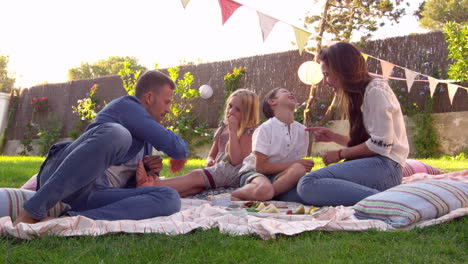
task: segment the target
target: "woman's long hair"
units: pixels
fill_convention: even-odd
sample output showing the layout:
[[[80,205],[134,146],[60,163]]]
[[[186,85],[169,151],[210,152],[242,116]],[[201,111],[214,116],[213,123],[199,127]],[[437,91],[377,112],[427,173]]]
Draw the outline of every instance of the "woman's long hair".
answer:
[[[370,137],[364,126],[361,108],[363,102],[365,90],[372,78],[369,74],[365,60],[360,51],[352,44],[344,42],[339,42],[321,51],[319,55],[319,60],[327,66],[328,70],[336,78],[335,83],[337,94],[337,100],[338,108],[342,114],[342,118],[349,118],[350,128],[350,140],[347,145],[350,147],[363,143]]]

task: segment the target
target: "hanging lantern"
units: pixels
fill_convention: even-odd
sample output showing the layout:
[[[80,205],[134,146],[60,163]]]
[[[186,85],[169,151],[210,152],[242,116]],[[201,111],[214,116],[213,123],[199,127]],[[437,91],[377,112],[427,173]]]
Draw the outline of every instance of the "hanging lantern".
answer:
[[[213,90],[212,87],[206,84],[204,85],[203,85],[199,88],[200,96],[201,98],[206,99],[210,98],[213,94]]]
[[[321,70],[320,64],[317,63],[312,61],[306,61],[299,67],[298,71],[298,75],[301,81],[306,84],[310,85],[319,83],[323,78],[323,74]]]

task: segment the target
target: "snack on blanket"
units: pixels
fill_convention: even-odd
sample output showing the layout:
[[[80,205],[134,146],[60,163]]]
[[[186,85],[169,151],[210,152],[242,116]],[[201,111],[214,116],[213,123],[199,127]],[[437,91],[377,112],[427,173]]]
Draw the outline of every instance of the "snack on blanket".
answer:
[[[231,202],[231,194],[229,193],[222,193],[224,194],[214,195],[209,195],[207,198],[208,201],[211,201],[211,205],[214,206],[222,206],[226,207],[230,206]]]
[[[271,204],[259,211],[259,213],[280,213],[280,212],[276,207],[275,205]]]
[[[304,205],[300,204],[297,208],[294,209],[292,213],[295,214],[305,214],[305,209]]]
[[[311,214],[316,210],[319,208],[312,206],[311,205],[307,213],[307,214]]]

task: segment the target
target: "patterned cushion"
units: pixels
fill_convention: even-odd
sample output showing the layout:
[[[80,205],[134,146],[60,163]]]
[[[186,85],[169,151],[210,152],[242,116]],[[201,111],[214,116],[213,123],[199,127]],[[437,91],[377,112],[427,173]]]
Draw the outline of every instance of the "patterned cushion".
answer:
[[[375,219],[382,220],[395,227],[403,227],[421,221],[440,217],[456,209],[468,206],[468,183],[448,180],[425,180],[396,186],[383,192],[373,195],[362,200],[354,205],[355,215],[358,219]]]
[[[35,193],[34,191],[12,188],[0,188],[0,217],[8,216],[12,217],[11,218],[14,222],[18,215],[23,208],[23,203],[34,195]],[[69,207],[66,203],[59,202],[53,207],[48,211],[47,216],[52,217],[59,217],[64,211],[69,209]]]
[[[407,159],[405,165],[402,169],[402,177],[408,177],[414,174],[419,173],[426,173],[432,175],[434,175],[443,174],[444,172],[427,164],[420,161],[411,159]]]

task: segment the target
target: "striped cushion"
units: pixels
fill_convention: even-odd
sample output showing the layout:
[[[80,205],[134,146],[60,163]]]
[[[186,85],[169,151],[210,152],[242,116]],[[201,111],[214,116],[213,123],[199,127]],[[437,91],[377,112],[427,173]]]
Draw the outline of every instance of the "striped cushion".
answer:
[[[23,208],[23,203],[34,195],[35,193],[34,191],[12,188],[0,188],[0,217],[8,216],[12,217],[11,218],[14,222],[18,215]],[[69,207],[66,203],[59,202],[53,207],[48,211],[47,216],[52,217],[59,217],[62,213],[64,211],[69,209]]]
[[[444,172],[427,164],[420,161],[411,159],[407,159],[405,165],[402,169],[402,177],[408,177],[414,174],[419,173],[426,173],[432,175],[434,175],[443,174]]]
[[[448,213],[453,210],[464,207],[468,207],[468,183],[448,180],[425,180],[396,186],[383,192],[367,197],[354,205],[355,215],[358,219],[375,219],[382,220],[395,227],[403,227],[421,221],[440,217]]]

